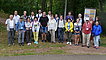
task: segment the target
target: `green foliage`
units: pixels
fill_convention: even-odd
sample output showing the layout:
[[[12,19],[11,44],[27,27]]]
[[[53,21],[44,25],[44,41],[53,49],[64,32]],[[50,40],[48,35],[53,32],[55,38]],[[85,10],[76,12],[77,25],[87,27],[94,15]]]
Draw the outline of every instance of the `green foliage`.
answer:
[[[24,10],[28,11],[28,13],[29,15],[31,11],[33,11],[37,13],[38,8],[39,9],[44,9],[47,13],[47,11],[52,10],[52,11],[55,15],[56,13],[59,14],[63,14],[64,13],[64,9],[65,5],[64,7],[65,3],[65,0],[0,0],[0,9],[7,13],[12,14],[14,13],[12,12],[16,10],[19,11],[20,14],[22,14]],[[78,13],[83,13],[85,7],[86,8],[96,8],[99,12],[99,0],[68,0],[67,11],[73,11],[76,16]]]

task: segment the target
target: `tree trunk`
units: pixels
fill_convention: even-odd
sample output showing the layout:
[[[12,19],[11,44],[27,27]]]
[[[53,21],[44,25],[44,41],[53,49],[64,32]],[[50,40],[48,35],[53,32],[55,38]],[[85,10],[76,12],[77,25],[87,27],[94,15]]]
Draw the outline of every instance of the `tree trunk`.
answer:
[[[50,10],[52,13],[52,6],[53,2],[54,1],[50,0]]]
[[[45,11],[46,4],[46,0],[42,0],[42,11]]]

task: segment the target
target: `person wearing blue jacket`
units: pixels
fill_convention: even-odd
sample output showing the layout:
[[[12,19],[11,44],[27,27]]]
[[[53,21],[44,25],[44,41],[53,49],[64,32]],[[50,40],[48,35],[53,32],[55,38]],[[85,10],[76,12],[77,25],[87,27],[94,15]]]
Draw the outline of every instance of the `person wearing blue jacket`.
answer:
[[[17,28],[16,27],[16,32],[18,32],[18,42],[20,46],[24,46],[24,41],[25,29],[25,21],[24,23],[23,18],[20,18],[20,21],[18,22],[16,26]]]
[[[102,33],[102,29],[101,24],[100,26],[98,21],[96,22],[95,23],[95,24],[92,29],[92,33],[94,37],[94,48],[98,49],[99,47],[100,34]]]

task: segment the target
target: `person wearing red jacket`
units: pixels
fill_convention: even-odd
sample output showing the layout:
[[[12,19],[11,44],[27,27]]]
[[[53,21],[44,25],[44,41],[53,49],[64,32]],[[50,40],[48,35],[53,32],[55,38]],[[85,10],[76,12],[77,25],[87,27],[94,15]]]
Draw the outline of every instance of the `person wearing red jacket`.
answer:
[[[89,21],[89,18],[86,18],[86,20],[82,27],[82,29],[83,41],[82,47],[83,47],[87,44],[87,48],[91,47],[90,46],[90,39],[91,35],[92,25]],[[86,43],[86,42],[87,42],[88,43]]]

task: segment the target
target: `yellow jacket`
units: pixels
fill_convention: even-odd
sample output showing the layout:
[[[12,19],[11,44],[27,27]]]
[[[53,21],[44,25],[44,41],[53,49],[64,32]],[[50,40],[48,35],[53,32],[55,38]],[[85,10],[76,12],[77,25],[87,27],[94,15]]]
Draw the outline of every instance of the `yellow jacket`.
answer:
[[[68,30],[71,32],[73,32],[73,24],[74,23],[70,22],[70,28],[69,30],[68,27],[68,22],[65,23],[65,27],[66,31],[65,29],[66,33]]]

